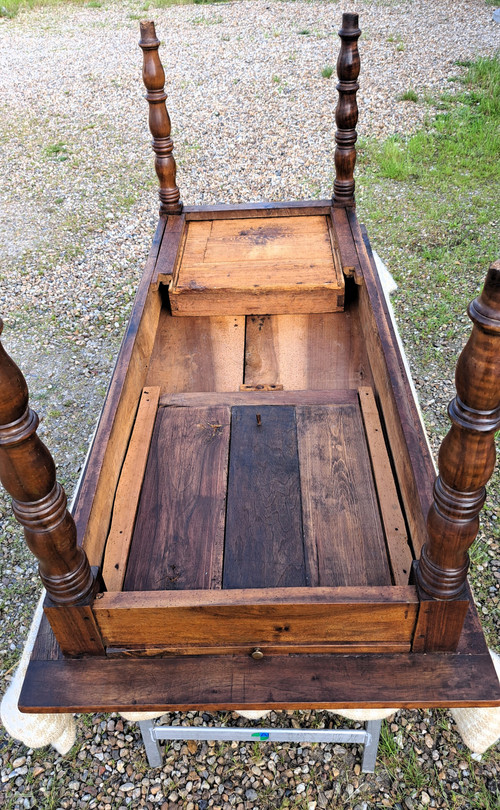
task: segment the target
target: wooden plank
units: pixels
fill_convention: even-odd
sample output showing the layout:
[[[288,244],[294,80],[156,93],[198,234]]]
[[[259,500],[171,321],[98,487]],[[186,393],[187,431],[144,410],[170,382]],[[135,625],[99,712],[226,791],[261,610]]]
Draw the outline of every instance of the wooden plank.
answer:
[[[331,209],[331,215],[337,239],[341,259],[341,263],[343,271],[347,276],[354,277],[358,284],[362,279],[362,274],[361,267],[354,240],[345,208],[334,208]]]
[[[359,296],[361,323],[386,430],[388,437],[413,548],[413,556],[417,558],[427,537],[426,519],[432,499],[432,487],[435,476],[435,471],[412,392],[392,321],[369,246],[367,241],[362,255],[364,284],[359,290]],[[349,212],[352,229],[360,228],[354,214]]]
[[[372,642],[356,643],[343,642],[326,644],[303,644],[296,646],[288,644],[274,645],[265,644],[257,647],[253,645],[228,645],[224,647],[202,646],[196,648],[196,655],[218,656],[223,655],[250,655],[257,649],[265,656],[274,655],[335,654],[335,655],[368,653],[375,654],[406,653],[410,651],[411,646],[409,642],[399,643]],[[106,651],[106,656],[116,658],[149,658],[174,655],[193,655],[193,648],[180,646],[174,648],[160,645],[148,647],[126,646],[107,646]]]
[[[65,655],[104,655],[105,651],[99,629],[91,607],[87,605],[79,606],[50,605],[46,600],[44,607],[44,614],[51,624],[52,630],[59,640],[60,647]]]
[[[94,608],[96,619],[105,644],[113,646],[130,644],[145,636],[147,626],[147,644],[167,646],[171,650],[190,648],[193,654],[197,654],[197,648],[233,645],[238,644],[253,647],[269,644],[290,645],[295,648],[302,645],[348,642],[359,643],[410,643],[415,627],[417,606],[406,604],[364,604],[320,605],[316,604],[294,605],[239,606],[235,605],[195,607],[126,610],[106,609],[109,600],[102,598]]]
[[[359,408],[353,405],[343,406],[300,406],[296,407],[304,531],[307,566],[311,584],[335,586],[390,585],[391,579],[367,450]]]
[[[231,424],[231,447],[229,469],[223,583],[224,588],[251,588],[305,585],[304,558],[296,429],[294,409],[289,406],[246,406],[237,406],[232,409]]]
[[[110,523],[114,493],[130,436],[140,391],[144,388],[147,367],[150,359],[161,306],[160,294],[151,288],[151,280],[163,236],[166,220],[163,216],[159,222],[133,307],[126,333],[123,340],[82,480],[81,486],[73,510],[79,541],[83,542],[90,564],[100,566]]]
[[[102,570],[102,574],[107,590],[118,591],[122,588],[142,484],[156,416],[160,391],[159,387],[151,387],[143,389],[131,438],[120,476],[116,492],[110,531],[107,539]]]
[[[222,590],[211,598],[203,598],[204,593],[190,593],[191,602],[187,602],[184,594],[177,592],[178,599],[159,599],[155,593],[106,593],[94,605],[95,617],[106,645],[119,646],[138,643],[139,639],[149,645],[164,645],[171,650],[191,648],[239,645],[258,647],[264,644],[297,646],[315,644],[340,643],[410,643],[413,636],[417,616],[418,602],[392,599],[388,601],[370,600],[370,588],[366,589],[364,601],[357,600],[349,601],[344,594],[340,600],[328,596],[307,602],[300,592],[304,590],[291,587],[292,595],[279,601],[275,598],[253,598],[252,588],[241,594],[240,588],[236,598],[230,599],[232,591]],[[289,589],[280,588],[275,590],[282,592]],[[298,590],[299,598],[293,596]]]
[[[354,301],[345,312],[330,314],[251,316],[246,318],[245,383],[250,385],[265,384],[282,384],[285,389],[339,389],[356,388],[371,381],[371,374],[358,317],[356,305]]]
[[[171,590],[191,588],[219,588],[221,584],[230,422],[229,408],[219,408],[160,409],[157,418],[142,491],[124,585],[124,590]]]
[[[335,311],[343,306],[344,281],[340,265],[336,263],[332,250],[326,216],[308,217],[199,221],[189,223],[183,258],[169,293],[173,313],[181,315],[244,314],[258,312],[294,312]]]
[[[225,405],[229,406],[267,404],[279,405],[312,404],[327,404],[338,405],[358,403],[358,394],[354,389],[322,390],[318,391],[310,390],[277,390],[263,391],[250,389],[246,391],[228,392],[204,392],[200,393],[194,392],[164,394],[160,399],[159,407],[184,407]]]
[[[372,388],[362,386],[359,390],[359,397],[375,482],[394,584],[403,585],[408,584],[412,563],[412,555],[409,545],[409,541],[404,518],[401,508],[378,411]]]
[[[253,289],[238,289],[234,291],[227,288],[213,289],[209,288],[210,280],[208,274],[200,279],[200,274],[195,267],[197,279],[181,290],[169,290],[172,315],[181,317],[198,316],[247,315],[259,313],[290,314],[341,312],[344,307],[344,292],[328,280],[319,284],[314,281],[296,282],[281,289],[270,283],[274,267],[270,264],[264,269],[269,280],[269,286],[262,285]],[[290,277],[296,278],[300,268],[295,263],[290,262],[282,266],[283,274],[289,273]],[[239,264],[239,270],[251,279],[255,272],[251,262]],[[225,272],[222,265],[213,268],[215,273]],[[326,265],[319,270],[327,269]],[[315,268],[314,273],[319,271]]]
[[[192,590],[128,592],[108,592],[103,594],[99,602],[95,604],[96,609],[120,609],[124,611],[144,609],[225,607],[238,606],[244,609],[254,606],[265,606],[312,605],[351,605],[360,604],[383,605],[403,603],[418,606],[419,600],[415,586],[404,586],[312,587],[289,587],[219,590]]]
[[[19,701],[21,711],[36,712],[141,711],[269,709],[299,709],[399,707],[414,708],[500,705],[500,686],[490,656],[486,654],[398,654],[389,655],[336,655],[269,656],[257,661],[248,656],[185,656],[157,659],[96,659],[31,662]]]
[[[187,221],[223,219],[237,219],[255,217],[259,218],[305,216],[328,215],[331,209],[331,200],[312,200],[310,201],[276,202],[265,202],[234,204],[220,204],[197,206],[184,206],[183,212]]]
[[[168,218],[154,273],[151,280],[152,285],[157,288],[159,284],[168,284],[174,274],[176,266],[182,257],[185,240],[187,233],[187,228],[184,214],[173,216]]]
[[[173,318],[164,308],[161,313],[153,351],[146,381],[146,385],[159,385],[163,394],[170,392],[236,391],[243,382],[243,374],[245,331],[245,322],[243,317],[185,318]]]

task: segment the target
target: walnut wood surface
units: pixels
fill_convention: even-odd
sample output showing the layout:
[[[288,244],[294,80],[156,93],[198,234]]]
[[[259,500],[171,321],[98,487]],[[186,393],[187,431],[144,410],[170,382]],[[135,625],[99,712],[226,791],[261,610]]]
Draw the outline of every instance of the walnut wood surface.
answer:
[[[184,241],[187,234],[187,230],[184,213],[180,215],[168,217],[154,272],[151,281],[152,285],[157,288],[159,284],[168,285],[175,272],[176,266],[182,255]]]
[[[202,393],[193,392],[166,394],[160,398],[160,407],[181,407],[225,405],[229,406],[240,405],[313,405],[322,404],[335,405],[358,404],[358,396],[357,391],[352,389],[326,390],[317,391],[313,390],[248,390],[244,391],[226,392],[216,393],[212,392]]]
[[[124,584],[124,590],[171,590],[221,587],[221,582],[226,496],[230,413],[228,408],[159,409],[155,426]]]
[[[356,302],[351,302],[344,313],[293,315],[248,316],[246,322],[245,365],[245,383],[250,385],[265,384],[282,384],[286,390],[314,390],[357,389],[359,385],[371,384],[372,378],[363,338]]]
[[[472,652],[467,655],[450,654],[336,655],[268,656],[257,662],[248,656],[183,656],[159,659],[100,659],[49,661],[33,661],[30,665],[20,699],[21,710],[33,712],[44,710],[59,712],[105,711],[232,710],[241,708],[296,709],[401,707],[414,708],[462,706],[500,705],[499,683],[489,655]]]
[[[404,585],[408,583],[412,566],[412,555],[409,545],[405,522],[400,503],[379,415],[372,388],[362,387],[359,391],[359,396],[365,431],[369,449],[374,478],[389,556],[393,580],[396,585]]]
[[[187,221],[223,219],[238,219],[254,217],[259,218],[306,216],[327,216],[331,208],[331,200],[314,200],[302,201],[286,202],[265,202],[230,204],[219,204],[196,206],[185,206],[183,210]]]
[[[293,406],[233,406],[231,421],[231,446],[229,471],[223,584],[224,588],[255,588],[306,585],[302,528],[299,469],[295,417]]]
[[[337,239],[342,269],[345,275],[349,277],[354,277],[357,284],[362,283],[362,272],[349,220],[346,211],[345,207],[332,207],[332,223]]]
[[[314,589],[306,589],[313,595],[313,599],[305,599],[300,588],[271,589],[269,598],[253,599],[253,589],[242,591],[223,590],[216,592],[221,596],[208,600],[203,597],[205,592],[190,592],[189,599],[173,600],[159,599],[157,594],[132,593],[105,594],[96,603],[94,608],[95,618],[106,644],[114,646],[131,644],[145,638],[144,625],[148,627],[147,642],[153,645],[165,645],[172,653],[180,649],[224,647],[237,644],[258,647],[265,644],[308,648],[309,644],[346,643],[410,643],[414,631],[418,605],[413,594],[413,601],[371,601],[369,588],[365,592],[363,601],[348,601],[348,596],[337,597],[334,588],[332,597],[322,594],[322,599],[314,599]],[[282,596],[283,590],[292,592],[290,596]],[[302,601],[295,600],[297,590]],[[280,591],[280,599],[276,598],[275,593]]]
[[[0,480],[11,497],[15,517],[23,527],[27,545],[39,561],[39,574],[52,603],[58,605],[89,604],[97,587],[85,552],[78,546],[75,523],[67,508],[67,499],[63,488],[56,480],[55,464],[48,450],[37,436],[38,416],[29,406],[27,385],[22,373],[0,343]],[[0,335],[3,329],[3,322],[0,318]]]
[[[182,258],[169,292],[172,313],[176,315],[202,315],[311,312],[328,312],[342,310],[344,302],[344,283],[340,265],[333,254],[326,216],[303,217],[277,217],[268,219],[221,219],[189,222]]]
[[[129,444],[115,495],[111,525],[107,540],[102,570],[102,576],[107,590],[112,591],[121,590],[125,574],[128,556],[136,518],[139,498],[143,481],[157,411],[160,389],[156,387],[150,387],[143,390]]]
[[[337,87],[339,98],[335,114],[337,129],[335,135],[336,144],[335,157],[336,174],[332,201],[335,206],[354,206],[354,171],[356,156],[355,144],[357,137],[356,128],[358,113],[356,94],[359,87],[357,80],[360,68],[360,63],[357,42],[361,32],[358,26],[358,15],[353,13],[343,13],[342,18],[342,27],[338,32],[341,39],[341,47],[337,63],[337,73],[339,81]]]
[[[329,586],[391,585],[391,578],[373,483],[368,453],[358,404],[347,406],[301,406],[296,408],[304,531],[304,541],[311,584]]]
[[[181,212],[180,192],[176,184],[176,164],[172,153],[173,149],[173,142],[170,136],[171,124],[165,102],[167,95],[164,90],[165,74],[158,53],[158,49],[161,43],[156,36],[154,21],[140,21],[141,38],[139,44],[143,52],[143,80],[147,91],[146,98],[149,104],[149,125],[153,138],[152,147],[155,153],[155,167],[159,182],[160,213],[165,214]]]
[[[429,540],[423,549],[418,568],[417,580],[420,588],[430,596],[444,601],[461,597],[469,563],[468,550],[476,536],[479,525],[478,516],[486,496],[485,485],[490,477],[495,463],[495,449],[494,434],[500,427],[500,260],[490,266],[481,296],[470,304],[468,312],[474,324],[470,338],[459,359],[456,372],[457,395],[448,408],[452,426],[441,447],[439,455],[439,474],[434,487],[434,501],[428,516]]]
[[[236,391],[243,382],[243,371],[245,336],[245,317],[222,316],[210,318],[200,317],[173,318],[164,307],[161,312],[160,318],[146,380],[147,385],[159,385],[163,394],[177,392],[199,392]]]

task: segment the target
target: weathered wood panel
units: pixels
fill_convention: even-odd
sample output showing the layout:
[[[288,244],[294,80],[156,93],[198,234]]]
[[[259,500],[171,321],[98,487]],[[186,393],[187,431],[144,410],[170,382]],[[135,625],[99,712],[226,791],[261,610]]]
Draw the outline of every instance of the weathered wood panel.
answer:
[[[156,339],[146,381],[148,385],[159,385],[162,393],[192,391],[204,392],[223,391],[237,391],[243,382],[244,345],[245,339],[245,317],[221,317],[205,318],[201,317],[173,318],[165,308],[161,313]]]
[[[108,591],[119,591],[122,587],[137,511],[157,410],[160,388],[151,387],[143,390],[134,426],[115,495],[110,531],[107,539],[102,570],[102,577]]]
[[[124,584],[124,590],[139,590],[217,588],[221,585],[230,419],[229,408],[160,409],[157,417]]]
[[[245,369],[245,383],[250,385],[263,384],[282,384],[285,389],[311,389],[316,390],[357,388],[361,385],[371,384],[371,374],[356,307],[353,302],[345,312],[325,314],[248,316],[246,320]]]
[[[231,440],[223,581],[224,588],[297,586],[306,584],[304,562],[297,441],[294,408],[287,406],[265,406],[237,406],[232,409]]]
[[[340,406],[301,406],[296,408],[304,530],[307,564],[310,580],[313,585],[335,586],[390,585],[391,580],[386,551],[359,409],[354,405]]]

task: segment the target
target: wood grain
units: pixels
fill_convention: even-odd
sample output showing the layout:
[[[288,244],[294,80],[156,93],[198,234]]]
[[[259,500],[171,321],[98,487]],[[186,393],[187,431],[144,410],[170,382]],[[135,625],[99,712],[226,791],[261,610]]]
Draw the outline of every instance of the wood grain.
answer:
[[[201,315],[304,312],[323,312],[336,311],[343,308],[344,284],[341,269],[333,254],[326,216],[310,216],[306,217],[280,217],[268,219],[189,221],[183,256],[169,293],[172,313],[176,315]]]
[[[356,305],[354,301],[345,312],[328,314],[248,316],[246,320],[245,383],[249,385],[266,384],[282,384],[285,389],[311,390],[357,388],[361,385],[370,384],[372,378],[360,326]]]
[[[230,420],[229,408],[160,409],[158,413],[141,496],[124,585],[124,590],[172,590],[190,588],[217,588],[221,586]]]
[[[202,220],[260,218],[306,216],[328,215],[331,207],[331,200],[312,200],[308,201],[274,202],[263,202],[232,204],[218,204],[198,206],[184,206],[184,211],[187,221],[198,221]]]
[[[231,447],[229,471],[223,582],[224,588],[297,586],[306,584],[304,562],[297,441],[294,408],[289,406],[264,406],[233,406],[231,422]],[[259,426],[257,416],[262,420]]]
[[[384,589],[375,589],[375,598],[371,598],[371,588],[365,588],[362,601],[356,588],[347,588],[339,595],[339,589],[322,588],[318,595],[315,588],[292,588],[229,590],[167,593],[108,593],[96,602],[94,608],[95,617],[106,644],[114,646],[133,644],[144,638],[144,627],[148,627],[147,642],[151,645],[163,644],[171,650],[202,647],[207,648],[237,644],[258,647],[262,644],[300,646],[334,643],[410,643],[414,632],[418,606],[414,589],[401,589],[384,602],[380,597]]]
[[[97,623],[91,605],[69,606],[54,606],[49,604],[46,599],[44,606],[44,613],[50,623],[53,632],[64,655],[71,656],[93,655],[104,656],[105,650]]]
[[[143,390],[141,397],[133,430],[116,491],[110,530],[107,540],[102,570],[102,576],[107,589],[111,591],[119,591],[122,587],[136,516],[157,410],[160,391],[159,387],[150,387]]]
[[[399,500],[395,482],[376,403],[373,393],[373,389],[363,386],[359,391],[359,397],[365,430],[370,454],[374,477],[389,556],[394,583],[398,585],[404,585],[408,583],[412,564],[412,556],[408,541],[408,536],[404,519]]]
[[[358,403],[358,395],[355,389],[322,390],[318,391],[312,390],[282,390],[262,391],[250,389],[246,391],[228,392],[211,392],[201,393],[193,392],[165,394],[160,398],[160,407],[181,407],[225,405],[229,406],[240,405],[260,405],[271,404],[275,405],[316,404],[327,404],[338,405]]]
[[[334,207],[331,212],[332,220],[340,254],[340,260],[342,269],[346,276],[354,277],[358,284],[362,283],[362,272],[352,232],[345,208],[341,207]]]
[[[157,288],[159,284],[167,285],[175,274],[176,268],[182,257],[187,228],[184,215],[182,214],[175,216],[171,216],[168,218],[154,273],[151,280],[153,287]]]
[[[145,384],[160,386],[162,394],[170,392],[237,391],[243,382],[244,345],[245,339],[245,322],[243,317],[181,318],[173,318],[165,308],[161,313],[153,351]]]
[[[384,540],[373,483],[368,453],[358,406],[349,405],[341,407],[327,406],[301,406],[296,408],[305,545],[308,572],[311,584],[329,586],[389,585],[391,581]]]
[[[248,656],[184,656],[159,659],[131,660],[99,659],[31,662],[20,698],[20,706],[23,711],[35,712],[48,709],[53,712],[206,710],[265,709],[297,709],[403,707],[410,708],[500,705],[500,687],[490,656],[472,653],[468,655],[438,654],[419,655],[398,653],[391,655],[339,655],[268,656],[257,662]]]

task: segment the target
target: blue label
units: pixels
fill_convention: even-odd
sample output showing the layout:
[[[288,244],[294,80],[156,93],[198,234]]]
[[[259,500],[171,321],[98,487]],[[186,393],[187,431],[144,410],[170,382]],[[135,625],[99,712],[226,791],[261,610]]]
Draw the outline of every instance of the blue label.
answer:
[[[252,734],[252,737],[257,737],[261,740],[265,740],[269,739],[269,732],[256,732]]]

